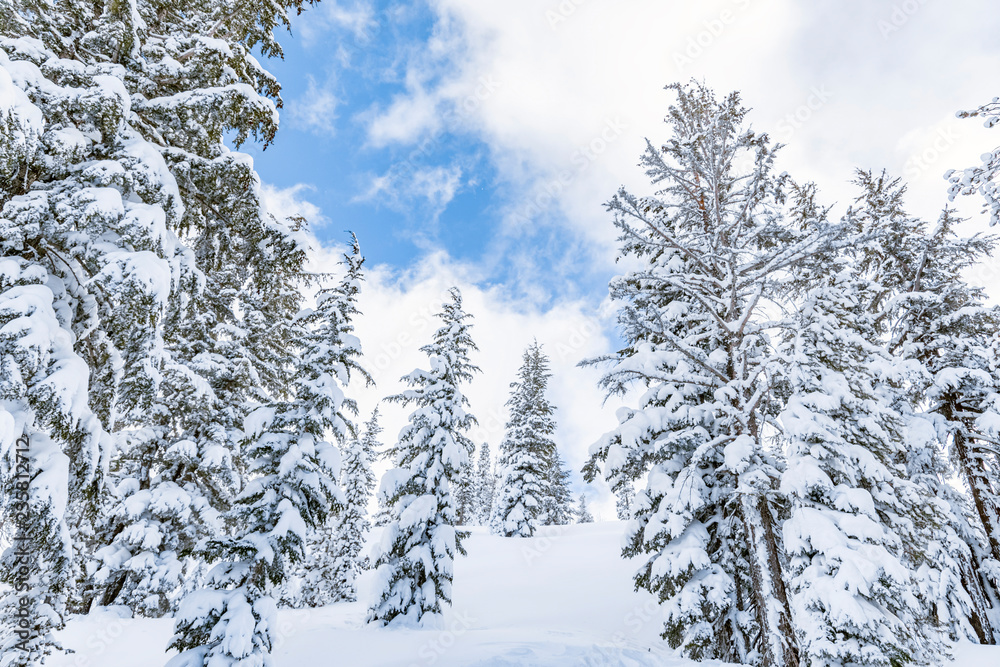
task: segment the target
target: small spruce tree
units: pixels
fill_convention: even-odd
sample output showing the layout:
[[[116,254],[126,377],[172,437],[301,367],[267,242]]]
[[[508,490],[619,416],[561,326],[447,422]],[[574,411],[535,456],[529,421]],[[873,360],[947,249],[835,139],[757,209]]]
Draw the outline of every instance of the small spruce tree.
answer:
[[[631,511],[634,495],[634,490],[631,482],[626,480],[620,484],[616,492],[616,515],[619,520],[628,521],[631,517]]]
[[[587,506],[585,494],[581,493],[575,513],[576,517],[576,522],[581,524],[586,523],[593,523],[594,519]]]
[[[379,446],[378,435],[382,430],[378,423],[379,413],[377,407],[366,424],[361,437],[350,440],[345,447],[342,464],[341,483],[345,498],[345,507],[330,525],[330,539],[322,539],[323,533],[311,546],[311,558],[304,566],[305,593],[303,598],[305,605],[314,606],[343,601],[357,601],[356,581],[362,567],[361,553],[370,525],[368,517],[368,503],[377,482],[371,467]]]
[[[477,500],[476,511],[476,520],[479,525],[488,525],[492,511],[493,501],[496,482],[496,478],[491,457],[489,444],[483,441],[480,448],[476,471],[476,496]]]
[[[523,354],[517,380],[511,384],[511,393],[507,403],[510,413],[498,458],[498,483],[491,520],[491,532],[507,537],[531,537],[539,526],[550,522],[550,514],[562,516],[561,509],[553,499],[554,492],[559,494],[559,502],[566,497],[558,491],[564,484],[557,448],[551,437],[555,429],[554,408],[544,395],[550,373],[547,359],[536,340]]]
[[[468,401],[460,388],[480,370],[469,361],[469,353],[477,349],[470,335],[471,316],[464,311],[460,291],[453,287],[450,291],[451,299],[438,315],[442,322],[431,343],[420,348],[429,358],[430,370],[416,370],[402,378],[411,388],[386,400],[415,407],[390,452],[394,466],[383,477],[379,492],[388,510],[388,520],[374,554],[374,567],[381,592],[368,614],[368,621],[382,625],[404,623],[414,625],[440,619],[444,605],[451,603],[453,567],[456,552],[464,555],[462,544],[465,533],[456,529],[458,516],[454,491],[456,483],[475,447],[466,433],[476,420],[466,409]]]

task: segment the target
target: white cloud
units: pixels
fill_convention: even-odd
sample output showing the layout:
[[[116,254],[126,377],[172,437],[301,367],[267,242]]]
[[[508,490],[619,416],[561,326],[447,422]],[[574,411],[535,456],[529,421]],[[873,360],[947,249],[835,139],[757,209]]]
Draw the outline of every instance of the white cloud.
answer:
[[[449,168],[439,167],[419,170],[413,174],[412,183],[412,191],[432,204],[435,208],[443,210],[454,197],[460,185],[462,173],[460,167],[454,166]]]
[[[416,205],[428,209],[425,220],[425,224],[433,224],[459,191],[462,183],[462,170],[460,166],[417,167],[406,163],[396,165],[383,175],[371,177],[369,188],[352,200],[372,202],[402,212],[412,211]]]
[[[266,208],[271,214],[280,219],[291,217],[300,217],[305,218],[313,229],[324,226],[329,220],[316,205],[303,198],[302,193],[315,190],[314,186],[302,183],[283,189],[264,183],[262,187],[262,194]]]
[[[398,95],[387,105],[361,114],[371,146],[394,146],[431,141],[445,131],[469,133],[485,143],[504,194],[505,236],[492,242],[504,254],[514,245],[507,242],[541,221],[562,225],[587,246],[577,257],[612,269],[615,232],[602,205],[621,184],[641,192],[650,188],[636,163],[647,136],[656,143],[666,137],[663,117],[672,97],[662,89],[669,82],[703,79],[720,93],[741,89],[754,127],[786,144],[778,165],[800,180],[816,180],[824,199],[842,211],[856,193],[848,183],[855,168],[888,169],[910,181],[908,202],[915,213],[933,220],[946,201],[944,170],[977,163],[979,154],[1000,143],[1000,134],[985,132],[976,121],[954,121],[955,110],[974,107],[1000,93],[988,74],[1000,66],[1000,50],[993,39],[1000,19],[987,0],[974,0],[957,9],[954,3],[924,3],[902,21],[893,16],[894,4],[850,0],[806,4],[789,0],[633,0],[629,2],[429,0],[438,20],[430,39],[410,52]],[[380,387],[362,393],[365,412],[380,397],[398,390],[397,377],[427,362],[417,348],[428,340],[445,288],[459,284],[476,319],[482,374],[469,390],[473,411],[485,421],[491,446],[497,445],[507,387],[525,346],[535,334],[553,357],[552,393],[559,410],[559,442],[578,471],[590,443],[615,423],[611,409],[602,409],[596,371],[575,368],[575,361],[610,349],[601,318],[582,302],[559,300],[543,308],[544,298],[516,301],[499,288],[482,287],[488,267],[459,264],[438,253],[403,272],[373,266],[363,297],[359,332]],[[417,199],[446,206],[461,185],[462,172],[455,167],[430,169],[407,164],[375,177],[365,199],[404,209]],[[971,270],[970,279],[1000,287],[1000,263]],[[529,257],[512,257],[519,280],[527,284],[538,274]],[[387,439],[395,436],[406,414],[387,407]],[[958,201],[962,213],[981,219],[977,200]],[[577,349],[565,342],[594,325]]]
[[[335,134],[337,116],[336,111],[340,101],[333,90],[335,83],[331,76],[322,86],[317,85],[315,79],[310,75],[307,79],[307,89],[302,96],[291,101],[288,106],[289,114],[293,125],[305,130],[324,135],[331,135]]]
[[[438,99],[428,94],[420,85],[406,94],[397,96],[385,111],[376,110],[370,117],[368,132],[371,143],[376,146],[382,146],[392,143],[408,143],[414,141],[430,128],[439,128],[437,111]]]
[[[346,29],[355,41],[366,42],[381,28],[376,18],[372,2],[360,1],[348,4],[332,0],[325,0],[316,7],[310,9],[305,20],[296,21],[295,25],[301,36],[303,43],[308,46],[314,43],[332,28]]]
[[[977,0],[959,8],[949,3],[919,3],[919,9],[900,15],[894,6],[856,0],[834,3],[797,3],[790,0],[713,0],[696,3],[661,0],[636,0],[629,3],[448,0],[431,0],[438,22],[422,53],[409,60],[403,90],[386,109],[377,109],[367,118],[370,141],[377,145],[418,142],[454,126],[485,141],[506,193],[506,232],[514,236],[545,219],[564,226],[599,249],[610,267],[615,235],[602,206],[621,183],[633,189],[649,189],[636,163],[647,135],[655,142],[666,136],[662,118],[672,97],[661,89],[669,82],[701,78],[721,93],[741,89],[755,128],[789,144],[778,164],[798,179],[817,181],[826,200],[845,206],[855,194],[848,184],[856,167],[882,169],[904,176],[921,133],[932,141],[936,125],[959,108],[973,107],[998,93],[988,73],[1000,66],[1000,50],[992,39],[1000,20],[987,0]],[[961,142],[912,179],[909,202],[916,213],[933,219],[945,201],[944,169],[967,164]],[[1000,142],[997,137],[984,138],[973,120],[960,125],[976,155]],[[960,204],[975,214],[979,203]],[[607,137],[609,122],[621,129]],[[453,113],[455,123],[441,120]]]

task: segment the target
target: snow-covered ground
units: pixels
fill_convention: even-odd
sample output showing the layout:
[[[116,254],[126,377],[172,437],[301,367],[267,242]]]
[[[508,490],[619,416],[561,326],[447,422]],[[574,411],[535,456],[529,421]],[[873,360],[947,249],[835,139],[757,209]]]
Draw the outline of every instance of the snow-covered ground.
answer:
[[[276,667],[414,667],[435,665],[440,667],[561,666],[684,667],[696,664],[675,657],[659,638],[661,619],[651,595],[632,592],[631,565],[620,558],[621,522],[609,522],[547,529],[544,535],[526,540],[496,538],[477,528],[467,543],[469,556],[456,562],[454,605],[440,628],[424,630],[386,630],[366,626],[363,621],[370,592],[362,580],[362,602],[311,610],[280,612],[278,639],[274,652]],[[171,620],[121,619],[107,611],[72,620],[61,638],[76,653],[52,659],[49,664],[61,667],[162,667],[166,657],[162,651],[171,633]],[[992,667],[1000,665],[1000,648],[965,645],[957,647],[955,667]]]

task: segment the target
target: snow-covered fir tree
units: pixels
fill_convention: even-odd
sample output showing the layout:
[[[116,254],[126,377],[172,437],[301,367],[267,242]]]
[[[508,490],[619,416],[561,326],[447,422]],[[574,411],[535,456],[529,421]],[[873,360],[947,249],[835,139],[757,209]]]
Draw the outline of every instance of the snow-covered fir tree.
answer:
[[[469,460],[461,467],[457,478],[454,484],[454,494],[457,516],[457,525],[466,526],[474,524],[477,513],[477,502],[475,469],[471,454]]]
[[[362,568],[361,554],[370,526],[368,515],[368,503],[377,483],[371,466],[380,447],[378,436],[382,429],[378,424],[379,412],[376,408],[360,436],[352,439],[346,444],[342,457],[341,484],[345,499],[344,509],[318,533],[320,539],[310,540],[309,558],[300,568],[304,571],[301,600],[307,606],[320,606],[336,602],[357,600],[356,580]]]
[[[896,464],[905,459],[904,418],[879,390],[880,378],[893,375],[896,362],[878,342],[877,313],[870,310],[879,286],[861,277],[861,271],[846,258],[828,257],[821,267],[827,276],[806,293],[800,313],[790,360],[789,383],[790,396],[780,419],[787,446],[787,468],[782,476],[781,490],[790,500],[790,517],[784,524],[785,548],[789,556],[789,589],[803,664],[822,666],[914,664],[939,664],[941,656],[935,637],[937,630],[925,617],[918,581],[905,552],[920,549],[912,509],[932,502],[930,495],[901,476]]]
[[[993,635],[1000,634],[1000,490],[1000,349],[996,311],[987,315],[981,294],[953,278],[950,295],[936,295],[944,304],[967,301],[967,307],[953,310],[931,326],[940,332],[932,340],[943,343],[940,349],[942,359],[934,359],[935,352],[931,345],[928,356],[936,379],[930,393],[940,407],[938,412],[948,425],[950,457],[966,485],[979,526],[985,535],[985,545],[978,549],[975,540],[968,539],[975,569],[984,581],[985,592],[993,608]],[[980,165],[946,173],[949,197],[978,194],[982,197],[992,225],[1000,224],[1000,199],[996,179],[1000,169],[1000,150],[994,149],[984,153]],[[975,110],[957,112],[959,118],[982,118],[986,128],[995,127],[1000,120],[1000,98],[995,98]],[[995,241],[990,238],[990,249],[980,246],[965,254],[964,263],[968,265],[987,256]],[[930,310],[932,314],[941,318],[941,307]],[[933,266],[933,261],[929,258],[926,266]]]
[[[469,360],[469,353],[478,350],[470,335],[471,316],[464,311],[460,291],[452,287],[449,300],[438,315],[442,322],[431,343],[420,348],[428,356],[430,370],[417,369],[402,379],[411,388],[386,400],[415,407],[395,444],[390,450],[394,467],[384,474],[378,493],[388,509],[389,519],[372,556],[380,597],[369,610],[368,621],[384,625],[392,623],[420,624],[439,619],[445,604],[451,603],[453,567],[456,552],[464,554],[462,545],[463,533],[456,530],[457,512],[453,489],[459,475],[471,456],[474,446],[466,433],[476,420],[466,409],[468,401],[461,389],[480,370]]]
[[[556,450],[554,459],[548,468],[548,495],[544,502],[545,512],[545,525],[566,525],[573,522],[573,501],[570,486],[570,470],[566,465],[560,453]]]
[[[496,484],[496,477],[491,457],[490,448],[488,442],[483,442],[480,446],[477,462],[475,482],[476,498],[476,521],[478,525],[488,525],[492,511],[493,501]]]
[[[622,189],[608,205],[621,232],[621,255],[642,267],[612,281],[611,294],[620,304],[619,319],[626,345],[618,354],[588,362],[612,365],[601,384],[611,394],[623,394],[635,385],[645,390],[634,408],[620,411],[620,426],[594,445],[584,475],[589,480],[602,473],[614,489],[624,480],[645,479],[644,491],[635,499],[624,555],[644,558],[635,583],[660,598],[666,619],[664,637],[685,655],[787,667],[799,664],[798,647],[784,583],[783,556],[773,491],[779,476],[779,462],[765,445],[764,425],[771,420],[776,357],[768,332],[772,315],[764,303],[784,303],[791,269],[829,241],[821,232],[796,226],[789,219],[788,178],[772,173],[776,149],[767,138],[742,127],[746,113],[736,93],[719,100],[703,84],[669,86],[679,97],[666,116],[673,135],[660,147],[649,141],[641,162],[658,191],[654,196],[637,197]]]
[[[631,517],[631,510],[635,493],[631,481],[625,480],[619,486],[615,493],[616,497],[616,515],[619,520],[628,521]]]
[[[62,3],[19,2],[0,5],[0,84],[4,89],[0,125],[0,320],[4,332],[0,346],[0,401],[4,406],[0,420],[0,478],[7,492],[15,488],[19,461],[31,471],[23,513],[7,506],[17,495],[5,492],[3,512],[32,546],[27,566],[35,575],[28,585],[32,602],[24,607],[31,635],[14,647],[10,611],[16,597],[7,595],[0,602],[0,663],[33,665],[53,647],[51,631],[60,626],[80,574],[79,507],[92,506],[102,494],[114,445],[109,432],[142,422],[158,390],[165,361],[164,329],[171,300],[191,276],[191,255],[175,234],[185,211],[175,179],[139,115],[141,103],[133,94],[138,25],[133,2],[72,8]],[[20,435],[27,436],[28,449],[18,454],[15,444]]]
[[[558,451],[552,437],[555,430],[554,408],[545,395],[548,380],[551,376],[547,357],[536,340],[524,351],[517,381],[511,383],[511,392],[507,404],[510,414],[498,455],[498,477],[490,525],[493,533],[507,537],[531,537],[539,526],[565,520],[565,480]]]
[[[246,462],[248,481],[237,497],[229,516],[234,534],[209,540],[201,552],[205,559],[217,563],[209,574],[208,587],[188,594],[179,607],[171,646],[180,652],[170,667],[199,667],[210,664],[269,663],[276,608],[274,595],[307,556],[307,540],[327,523],[332,512],[343,511],[345,499],[338,485],[341,458],[337,445],[324,439],[331,432],[339,444],[356,436],[351,417],[357,413],[355,400],[345,397],[345,388],[354,378],[371,379],[359,364],[360,342],[352,333],[363,260],[355,238],[351,254],[346,255],[347,275],[336,287],[319,292],[316,309],[297,314],[305,253],[302,248],[287,248],[278,254],[255,295],[259,314],[283,315],[285,321],[270,319],[272,330],[287,329],[286,354],[292,357],[283,365],[291,370],[288,395],[278,394],[249,413],[244,422],[243,458]],[[281,360],[275,345],[256,347],[261,354],[273,354],[272,361]],[[283,366],[273,365],[270,369],[279,374]]]
[[[293,593],[287,601],[294,606],[306,605],[314,607],[356,598],[355,582],[358,571],[357,557],[367,529],[367,503],[375,482],[371,468],[379,431],[376,411],[363,436],[358,435],[352,422],[346,421],[346,431],[335,431],[342,454],[341,487],[345,495],[344,510],[331,517],[307,539],[307,558],[295,566],[295,571],[286,594]],[[344,255],[341,265],[345,267],[345,274],[335,287],[319,291],[316,310],[305,314],[303,320],[306,325],[313,325],[320,345],[325,346],[326,363],[342,389],[348,389],[353,379],[363,380],[368,387],[373,383],[370,375],[360,364],[361,344],[354,332],[354,322],[359,315],[357,300],[364,277],[362,269],[364,260],[356,237],[352,234],[351,250]],[[352,416],[357,414],[356,400],[346,396],[343,400],[345,412]]]
[[[1000,171],[1000,148],[995,148],[982,154],[981,164],[960,170],[950,170],[944,175],[950,184],[948,190],[949,198],[952,200],[959,195],[971,195],[978,194],[983,197],[986,211],[990,214],[990,225],[1000,224],[1000,194],[997,187],[996,178]],[[963,110],[956,113],[957,118],[982,118],[986,128],[994,128],[1000,121],[1000,98],[994,97],[991,101],[973,110]]]
[[[287,333],[270,305],[259,300],[260,277],[269,273],[269,256],[301,245],[301,232],[265,214],[252,161],[223,144],[227,135],[238,145],[252,135],[268,144],[275,133],[278,84],[249,52],[280,55],[273,28],[288,24],[286,10],[303,6],[298,0],[233,8],[183,0],[165,6],[143,0],[72,6],[68,3],[6,3],[0,9],[4,74],[17,90],[13,114],[3,113],[3,192],[5,257],[20,254],[50,267],[60,322],[89,368],[90,406],[98,420],[77,422],[95,435],[100,424],[115,435],[119,451],[77,443],[69,448],[71,481],[68,502],[77,578],[96,552],[95,570],[71,601],[84,611],[92,601],[127,604],[140,613],[158,615],[174,605],[181,575],[195,581],[190,560],[178,556],[220,528],[218,518],[239,486],[238,430],[250,402],[287,386],[279,351],[287,348]]]
[[[925,591],[935,615],[951,634],[991,644],[999,630],[997,587],[1000,552],[990,538],[992,517],[1000,516],[988,510],[996,485],[999,460],[990,442],[993,438],[978,426],[996,418],[987,398],[998,384],[991,369],[991,340],[1000,328],[1000,309],[986,305],[982,290],[966,283],[962,277],[964,270],[989,256],[996,243],[996,237],[977,235],[966,239],[957,235],[954,212],[946,209],[933,227],[906,213],[902,205],[905,189],[898,180],[863,172],[857,178],[865,193],[852,215],[854,227],[876,237],[870,243],[858,245],[865,260],[865,273],[880,284],[884,304],[881,308],[889,351],[907,367],[917,364],[920,372],[908,374],[908,393],[898,409],[909,419],[906,464],[909,479],[935,498],[937,502],[920,504],[924,517],[919,521],[926,549],[914,552],[914,566],[923,574]],[[968,489],[968,500],[956,492],[949,480],[956,471]],[[947,450],[951,465],[941,457]]]
[[[579,497],[578,503],[575,509],[575,517],[576,523],[582,524],[587,523],[594,523],[594,518],[587,507],[586,494],[581,493]]]

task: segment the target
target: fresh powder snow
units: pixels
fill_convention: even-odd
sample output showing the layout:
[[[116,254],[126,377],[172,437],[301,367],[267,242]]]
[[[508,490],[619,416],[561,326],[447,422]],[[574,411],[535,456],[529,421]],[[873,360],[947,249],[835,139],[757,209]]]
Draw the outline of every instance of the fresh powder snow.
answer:
[[[446,611],[438,628],[420,630],[383,628],[363,622],[374,597],[372,571],[361,575],[358,601],[311,609],[279,609],[273,656],[276,667],[321,667],[339,665],[354,667],[549,667],[718,667],[725,664],[714,660],[700,663],[677,657],[659,637],[663,616],[650,593],[633,591],[631,578],[637,563],[623,560],[619,554],[623,523],[615,521],[582,525],[543,527],[534,538],[513,539],[490,536],[485,527],[473,527],[466,543],[469,556],[455,560],[454,605]],[[76,653],[50,658],[51,667],[162,667],[166,657],[150,647],[165,646],[172,630],[172,619],[123,619],[117,608],[104,608],[89,616],[72,618],[59,638]],[[1000,663],[1000,647],[964,643],[955,647],[955,667],[983,667]]]

